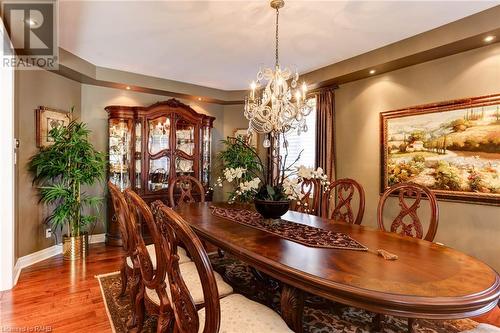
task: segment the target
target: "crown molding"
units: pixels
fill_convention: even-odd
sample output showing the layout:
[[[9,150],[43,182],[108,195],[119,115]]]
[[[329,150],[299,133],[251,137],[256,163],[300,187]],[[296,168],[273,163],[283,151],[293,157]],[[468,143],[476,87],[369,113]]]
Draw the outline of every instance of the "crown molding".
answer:
[[[376,75],[411,66],[494,44],[500,42],[500,5],[492,8],[408,38],[362,54],[315,70],[301,75],[303,79],[311,85],[311,89],[333,85],[340,85],[372,76],[369,70],[376,69]],[[483,38],[489,35],[498,36],[493,42],[485,43]]]

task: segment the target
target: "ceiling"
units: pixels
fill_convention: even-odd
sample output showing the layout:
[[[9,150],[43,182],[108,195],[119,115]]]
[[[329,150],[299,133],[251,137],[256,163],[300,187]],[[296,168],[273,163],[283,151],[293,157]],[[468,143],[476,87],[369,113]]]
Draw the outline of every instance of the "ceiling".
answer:
[[[255,76],[259,66],[271,66],[274,61],[274,13],[265,1],[75,1],[63,0],[60,4],[60,46],[95,65],[227,90],[246,89]],[[296,66],[301,74],[357,55],[432,29],[494,6],[500,2],[470,1],[288,1],[280,13],[280,58],[282,65]]]

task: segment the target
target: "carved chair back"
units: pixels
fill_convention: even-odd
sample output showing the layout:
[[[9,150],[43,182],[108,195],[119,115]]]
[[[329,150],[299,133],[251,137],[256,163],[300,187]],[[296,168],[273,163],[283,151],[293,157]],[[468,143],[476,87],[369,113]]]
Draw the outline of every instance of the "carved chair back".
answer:
[[[413,183],[399,183],[388,188],[383,194],[379,202],[378,209],[378,223],[379,229],[386,231],[383,218],[384,207],[389,196],[393,195],[397,195],[400,211],[396,217],[392,222],[389,230],[398,234],[408,236],[424,239],[428,241],[433,241],[438,227],[439,212],[436,197],[427,187]],[[424,237],[423,227],[417,212],[423,197],[427,197],[430,208],[430,214],[428,230]],[[408,223],[404,221],[409,219]]]
[[[129,207],[131,220],[136,224],[139,218],[146,223],[152,237],[156,254],[156,269],[153,268],[152,259],[141,234],[137,228],[134,234],[136,239],[137,247],[137,252],[136,259],[141,272],[142,282],[148,288],[155,289],[158,294],[160,301],[160,307],[169,305],[168,297],[166,293],[166,285],[165,281],[166,275],[167,258],[165,256],[167,252],[165,242],[158,229],[155,223],[152,212],[148,206],[140,196],[130,189],[126,189],[125,194]]]
[[[115,186],[110,180],[108,183],[108,187],[115,214],[112,218],[118,221],[119,230],[121,234],[123,248],[127,253],[127,255],[133,257],[136,246],[135,237],[133,233],[134,231],[134,227],[131,220],[127,203],[125,197],[116,185]]]
[[[323,194],[321,203],[322,217],[339,221],[343,221],[347,223],[360,225],[362,222],[365,206],[365,195],[363,187],[359,183],[352,179],[346,178],[335,180],[330,184]],[[359,202],[356,216],[352,207],[352,202],[357,192]],[[331,204],[335,204],[335,206],[331,208]]]
[[[186,203],[192,203],[197,202],[193,195],[194,193],[200,197],[199,202],[205,202],[205,196],[204,189],[201,183],[195,178],[191,176],[180,176],[173,179],[169,187],[169,193],[170,205],[173,207],[182,205]],[[175,196],[176,190],[180,193],[178,198],[176,201]]]
[[[197,309],[183,279],[179,266],[179,258],[177,254],[177,246],[182,243],[192,260],[195,264],[201,281],[204,296],[205,320],[203,333],[218,333],[220,325],[220,308],[219,295],[215,278],[211,264],[207,254],[200,240],[189,226],[186,221],[170,208],[159,201],[155,203],[155,216],[158,223],[164,226],[166,233],[163,234],[167,237],[169,256],[167,271],[170,285],[173,311],[175,316],[175,327],[174,332],[185,333],[198,333],[200,325]]]
[[[292,203],[292,210],[304,213],[315,215],[319,215],[319,207],[321,195],[321,182],[317,179],[303,179],[300,186],[301,193],[301,198],[297,200]]]

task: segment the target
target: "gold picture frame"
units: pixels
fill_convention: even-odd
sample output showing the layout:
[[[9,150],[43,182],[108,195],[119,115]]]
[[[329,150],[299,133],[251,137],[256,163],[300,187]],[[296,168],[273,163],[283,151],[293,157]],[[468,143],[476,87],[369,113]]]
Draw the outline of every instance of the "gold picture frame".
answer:
[[[36,122],[36,144],[38,148],[42,148],[47,147],[53,144],[51,139],[49,133],[51,129],[57,126],[67,126],[70,121],[70,114],[69,112],[46,107],[45,106],[41,106],[35,110]]]
[[[439,199],[494,205],[500,205],[500,188],[497,183],[500,178],[500,94],[495,94],[417,106],[393,111],[382,112],[380,116],[381,134],[381,185],[380,192],[383,193],[389,186],[402,182],[414,182],[429,187]]]

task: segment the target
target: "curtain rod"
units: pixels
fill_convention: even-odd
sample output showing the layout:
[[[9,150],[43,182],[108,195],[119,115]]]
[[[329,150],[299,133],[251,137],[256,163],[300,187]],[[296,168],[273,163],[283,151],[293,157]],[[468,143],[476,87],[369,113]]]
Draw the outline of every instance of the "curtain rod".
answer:
[[[334,84],[326,86],[316,88],[309,91],[310,96],[311,95],[315,95],[320,93],[324,91],[331,90],[336,90],[340,87],[338,86],[340,85]]]

